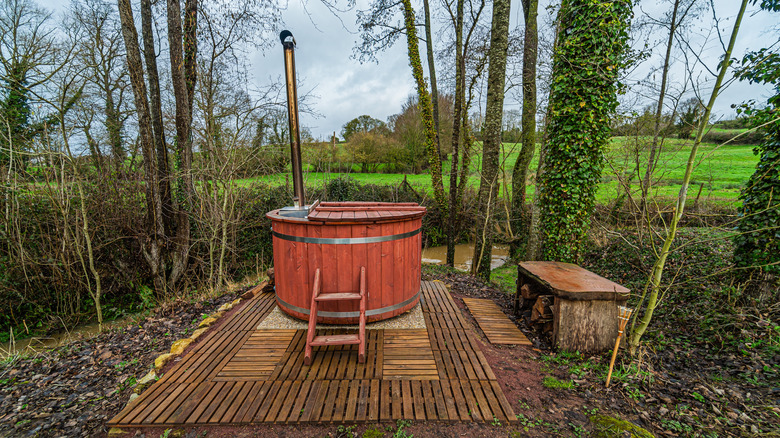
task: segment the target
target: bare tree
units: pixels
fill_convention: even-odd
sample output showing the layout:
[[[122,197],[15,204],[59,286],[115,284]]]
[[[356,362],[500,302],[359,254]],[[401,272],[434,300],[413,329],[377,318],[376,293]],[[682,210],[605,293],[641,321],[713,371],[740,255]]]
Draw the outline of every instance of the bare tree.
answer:
[[[43,133],[46,125],[56,122],[56,116],[52,114],[47,117],[35,117],[32,113],[32,102],[39,99],[45,92],[46,83],[65,65],[60,60],[61,55],[69,56],[68,51],[62,52],[58,48],[49,12],[40,8],[30,0],[7,0],[0,5],[0,81],[2,85],[0,105],[2,109],[6,125],[0,148],[0,165],[14,167],[26,167],[28,143],[35,137]],[[12,155],[17,161],[16,165],[9,162]]]
[[[493,4],[493,14],[491,31],[488,76],[488,92],[484,130],[482,166],[477,212],[476,237],[472,267],[472,274],[490,279],[493,237],[492,217],[498,194],[499,154],[501,143],[501,134],[506,68],[509,35],[509,12],[512,0],[496,0]]]
[[[657,306],[661,289],[661,282],[666,261],[671,251],[671,247],[675,239],[679,223],[684,211],[687,197],[687,193],[693,170],[695,166],[696,156],[714,104],[721,90],[724,78],[732,61],[731,57],[747,4],[749,0],[742,0],[739,12],[735,20],[733,28],[728,44],[724,52],[724,62],[720,62],[720,69],[709,98],[704,110],[704,114],[698,126],[695,140],[690,152],[680,190],[670,223],[665,229],[665,235],[661,248],[656,250],[656,257],[651,271],[648,276],[638,307],[645,306],[643,316],[639,319],[637,311],[632,321],[628,343],[631,354],[635,354],[644,333],[647,329]]]
[[[65,25],[83,30],[78,42],[76,61],[85,67],[86,82],[82,98],[79,106],[82,114],[80,124],[93,155],[97,155],[95,163],[100,166],[100,138],[104,136],[95,132],[92,123],[96,116],[102,119],[102,124],[113,161],[117,170],[122,168],[126,153],[124,143],[124,125],[131,112],[126,107],[126,94],[129,90],[128,76],[122,59],[125,55],[120,30],[120,23],[111,5],[105,0],[83,0],[71,4],[70,18]],[[102,118],[97,115],[102,108]]]
[[[522,147],[512,173],[512,195],[510,217],[513,239],[510,245],[510,252],[512,257],[518,257],[520,250],[519,236],[527,236],[530,212],[526,209],[526,187],[529,166],[534,154],[536,139],[536,69],[538,45],[537,15],[538,9],[538,0],[522,0],[525,28],[523,50],[523,65],[522,82],[523,98],[521,130]]]

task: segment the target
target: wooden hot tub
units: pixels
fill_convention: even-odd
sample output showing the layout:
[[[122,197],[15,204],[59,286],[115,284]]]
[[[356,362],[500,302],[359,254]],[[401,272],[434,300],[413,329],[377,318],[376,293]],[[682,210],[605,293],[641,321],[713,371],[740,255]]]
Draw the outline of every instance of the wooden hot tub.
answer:
[[[402,314],[419,303],[421,272],[421,220],[426,208],[413,203],[322,202],[305,217],[300,218],[283,216],[278,209],[266,213],[272,223],[276,300],[280,308],[293,317],[308,320],[315,270],[321,268],[322,293],[358,291],[361,265],[366,267],[367,321],[378,321]],[[320,302],[317,322],[329,324],[353,324],[358,322],[360,302]]]

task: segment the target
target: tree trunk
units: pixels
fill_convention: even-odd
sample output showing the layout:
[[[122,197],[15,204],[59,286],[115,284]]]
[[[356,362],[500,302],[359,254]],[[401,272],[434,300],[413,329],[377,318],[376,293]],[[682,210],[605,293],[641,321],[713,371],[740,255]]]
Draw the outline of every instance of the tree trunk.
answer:
[[[402,0],[408,49],[408,54],[413,76],[415,80],[425,135],[426,146],[430,167],[434,198],[442,214],[443,223],[447,223],[448,211],[447,199],[444,191],[441,164],[436,146],[436,132],[433,121],[431,98],[426,85],[420,59],[418,43],[416,32],[414,13],[410,0]]]
[[[526,207],[526,186],[529,167],[535,151],[536,131],[536,69],[538,45],[538,33],[537,22],[538,0],[522,0],[525,22],[523,61],[523,96],[522,119],[522,147],[512,172],[512,188],[511,215],[510,221],[514,238],[510,245],[510,257],[519,258],[521,251],[525,254],[522,243],[528,239],[529,229],[529,213]]]
[[[646,217],[647,213],[647,199],[651,184],[652,175],[656,165],[656,155],[659,148],[663,143],[663,138],[660,138],[660,146],[659,143],[663,106],[666,92],[668,73],[674,37],[677,25],[677,17],[680,0],[675,0],[674,2],[669,35],[667,42],[666,51],[662,73],[661,85],[654,120],[654,126],[652,142],[644,178],[641,183],[640,216],[640,225],[649,225],[649,217]]]
[[[549,137],[548,132],[549,121],[551,117],[551,109],[549,105],[550,98],[553,89],[549,89],[547,99],[548,105],[543,119],[542,128],[542,137],[540,143],[539,158],[536,175],[536,179],[534,196],[531,205],[530,218],[528,232],[528,240],[526,245],[524,258],[527,260],[540,260],[543,240],[541,233],[540,224],[541,203],[539,185],[545,168],[546,146]],[[553,44],[553,53],[558,43],[558,36],[560,32],[560,20],[556,16],[555,25],[555,38]]]
[[[596,193],[604,164],[604,152],[611,136],[609,122],[617,107],[619,73],[625,64],[632,1],[616,0],[595,2],[588,0],[563,0],[558,19],[565,28],[560,30],[554,53],[550,101],[549,140],[546,146],[545,171],[537,186],[541,197],[540,208],[540,225],[544,239],[542,250],[545,259],[566,262],[577,263],[581,257],[595,204]]]
[[[186,269],[190,247],[190,222],[189,211],[193,206],[194,187],[192,180],[192,138],[191,134],[193,93],[195,82],[195,64],[197,50],[195,41],[197,4],[197,0],[187,0],[185,8],[185,28],[182,34],[181,10],[179,0],[167,0],[168,36],[171,66],[171,73],[176,109],[175,123],[176,127],[176,149],[179,162],[178,178],[182,203],[179,207],[176,217],[177,229],[174,239],[175,249],[173,253],[171,272],[168,280],[171,287],[175,285]]]
[[[508,42],[509,20],[511,0],[494,0],[489,53],[488,84],[484,129],[482,168],[478,200],[476,231],[476,240],[471,273],[489,280],[490,277],[493,237],[494,232],[492,218],[498,192],[499,154],[501,143],[501,135]]]
[[[666,261],[671,251],[671,247],[676,235],[679,222],[684,212],[689,184],[691,179],[697,153],[714,104],[719,94],[722,83],[731,63],[731,56],[748,1],[742,0],[740,9],[735,21],[729,43],[724,55],[725,62],[721,63],[719,72],[703,116],[700,120],[694,143],[691,149],[674,211],[661,249],[657,252],[657,256],[640,299],[640,307],[647,296],[647,304],[643,315],[640,320],[636,315],[632,321],[628,342],[630,355],[634,355],[642,337],[651,322],[653,314],[659,302],[659,294],[661,290],[661,281]],[[635,326],[638,320],[639,324]]]
[[[105,120],[104,124],[108,135],[108,139],[111,149],[112,157],[118,170],[122,167],[125,156],[125,152],[123,147],[121,134],[122,124],[119,113],[119,109],[114,101],[113,92],[109,84],[105,84],[104,91],[106,93],[105,102]]]
[[[447,266],[454,266],[455,245],[457,238],[457,227],[460,210],[458,203],[458,166],[461,137],[462,111],[465,98],[465,63],[463,41],[464,0],[458,0],[455,25],[456,37],[455,47],[456,51],[456,63],[455,92],[453,110],[453,123],[451,147],[452,151],[450,173],[450,199],[448,223],[446,262]]]
[[[175,227],[174,222],[175,208],[172,198],[170,180],[170,170],[162,114],[161,95],[154,40],[154,32],[152,23],[151,0],[141,0],[141,24],[147,77],[149,85],[149,91],[151,126],[157,163],[156,167],[158,188],[162,205],[163,220],[162,224],[165,236],[172,233]]]
[[[438,88],[436,80],[434,55],[431,31],[431,24],[429,0],[423,0],[424,5],[427,58],[428,63],[431,88],[431,95],[433,114],[433,120],[435,132],[435,142],[440,161],[443,159],[441,151],[439,135],[439,113]]]
[[[144,174],[146,198],[148,234],[141,243],[143,254],[153,277],[156,291],[158,295],[163,295],[166,290],[164,254],[165,242],[165,231],[163,225],[163,206],[158,178],[157,159],[154,146],[154,138],[145,82],[144,77],[137,32],[135,28],[130,0],[118,0],[118,7],[122,28],[122,32],[126,50],[127,66],[133,92],[138,122],[139,136],[144,158]],[[142,16],[144,11],[142,3]]]

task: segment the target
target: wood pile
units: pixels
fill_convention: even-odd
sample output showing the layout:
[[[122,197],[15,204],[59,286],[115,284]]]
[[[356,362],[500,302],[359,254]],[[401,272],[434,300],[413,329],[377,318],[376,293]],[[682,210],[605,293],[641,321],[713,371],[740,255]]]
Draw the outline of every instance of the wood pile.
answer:
[[[554,317],[553,312],[554,296],[550,294],[542,294],[538,287],[532,285],[527,283],[520,286],[520,311],[525,320],[528,325],[534,328],[539,332],[545,334],[553,332],[553,321]]]

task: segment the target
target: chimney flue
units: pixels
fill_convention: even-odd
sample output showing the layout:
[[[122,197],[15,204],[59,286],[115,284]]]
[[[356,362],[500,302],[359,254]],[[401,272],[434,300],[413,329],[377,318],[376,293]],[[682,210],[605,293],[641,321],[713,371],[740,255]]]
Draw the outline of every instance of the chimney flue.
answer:
[[[284,51],[285,72],[288,107],[289,131],[290,135],[291,155],[291,163],[293,178],[294,202],[294,206],[301,209],[305,208],[305,193],[302,174],[301,151],[297,91],[295,71],[295,64],[294,51],[296,43],[292,34],[289,30],[285,30],[280,33],[280,37]]]

